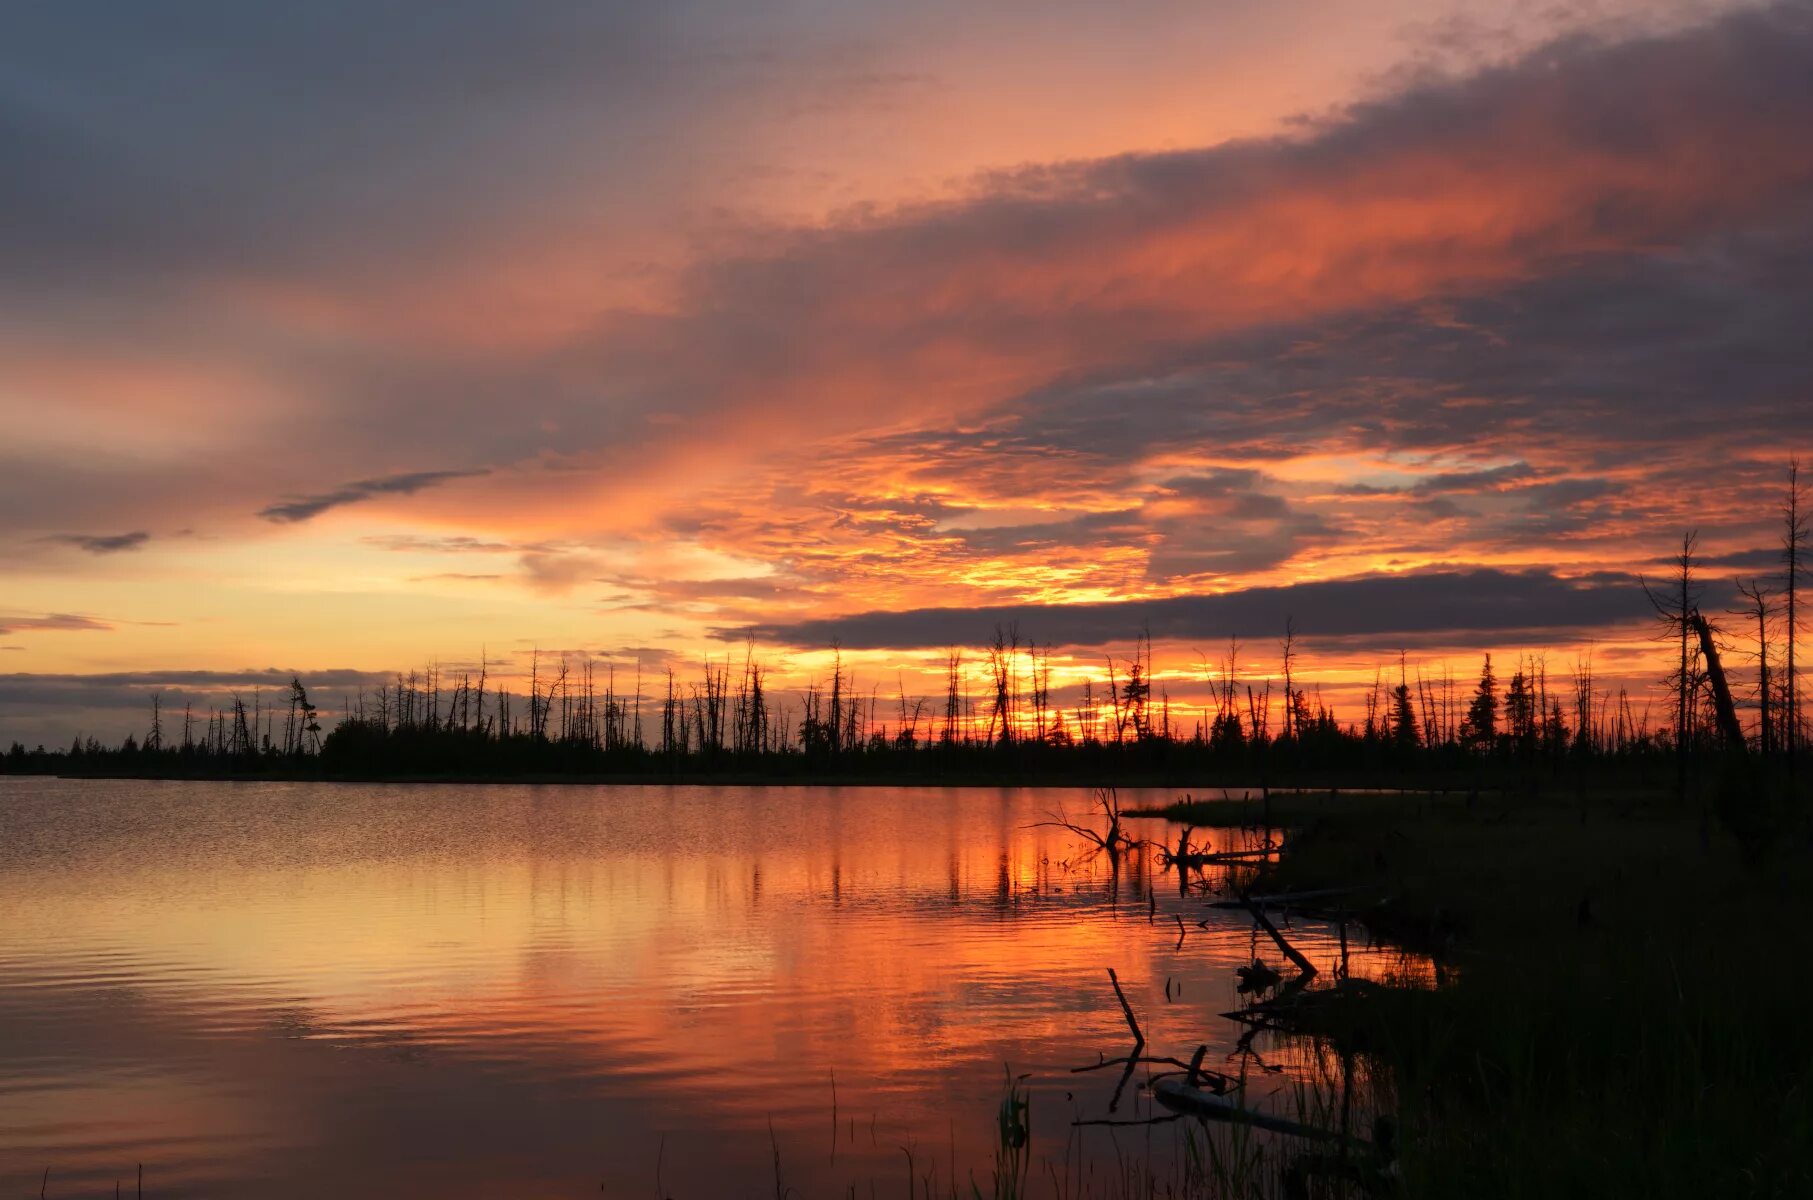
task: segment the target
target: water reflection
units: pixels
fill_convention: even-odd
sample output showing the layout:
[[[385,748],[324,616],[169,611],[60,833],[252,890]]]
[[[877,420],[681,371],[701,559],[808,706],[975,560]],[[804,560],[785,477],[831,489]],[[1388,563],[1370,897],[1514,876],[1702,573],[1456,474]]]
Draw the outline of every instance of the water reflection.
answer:
[[[907,1160],[986,1178],[1005,1064],[1030,1073],[1035,1139],[1059,1157],[1073,1116],[1100,1114],[1113,1082],[1067,1069],[1123,1047],[1127,1034],[1103,970],[1114,965],[1155,1047],[1211,1042],[1211,1066],[1242,1032],[1215,1014],[1235,1005],[1233,972],[1258,946],[1245,915],[1211,911],[1144,855],[1082,861],[1073,835],[1033,825],[1061,802],[1075,815],[1088,804],[1082,790],[348,786],[15,780],[0,782],[0,1193],[33,1195],[47,1166],[54,1196],[105,1195],[144,1161],[148,1188],[191,1196],[649,1194],[657,1176],[669,1196],[772,1193],[776,1149],[788,1184],[813,1197],[900,1178]],[[1297,928],[1292,941],[1324,963],[1339,953],[1327,930]]]

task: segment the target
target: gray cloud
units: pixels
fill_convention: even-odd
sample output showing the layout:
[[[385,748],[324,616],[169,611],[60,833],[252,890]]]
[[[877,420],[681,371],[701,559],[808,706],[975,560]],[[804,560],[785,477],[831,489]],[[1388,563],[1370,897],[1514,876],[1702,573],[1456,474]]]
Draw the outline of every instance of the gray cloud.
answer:
[[[399,474],[353,482],[326,493],[291,498],[273,503],[260,510],[257,515],[267,520],[282,523],[294,523],[306,521],[330,509],[386,495],[409,495],[454,479],[477,477],[489,474],[488,469],[427,471]]]
[[[11,261],[54,277],[105,275],[115,286],[163,271],[182,279],[219,269],[309,271],[309,260],[347,267],[363,257],[391,261],[437,246],[530,199],[562,156],[598,177],[598,137],[632,150],[637,123],[673,117],[677,97],[651,88],[676,31],[661,6],[615,5],[577,8],[558,2],[440,7],[429,20],[417,5],[329,1],[288,12],[201,0],[172,0],[154,19],[132,3],[80,0],[67,6],[31,5],[14,15],[0,59],[0,165],[13,180],[0,239]]]
[[[78,705],[84,707],[135,706],[145,702],[152,691],[220,696],[237,691],[288,689],[292,679],[298,678],[310,689],[356,689],[394,682],[394,674],[341,668],[312,671],[272,667],[231,671],[205,670],[128,671],[91,673],[0,673],[0,705]]]
[[[30,266],[68,286],[104,278],[112,291],[128,278],[220,268],[307,270],[413,257],[511,214],[557,219],[573,207],[619,212],[662,200],[642,190],[649,179],[673,189],[697,181],[701,162],[720,162],[723,174],[789,165],[752,159],[743,144],[752,125],[831,105],[838,111],[930,82],[914,62],[876,59],[874,43],[891,29],[910,46],[924,10],[933,28],[967,30],[976,43],[1023,49],[1028,30],[999,6],[919,5],[911,21],[890,20],[890,5],[849,4],[832,17],[810,5],[764,5],[758,15],[738,0],[585,4],[554,0],[438,5],[320,0],[301,8],[164,0],[154,17],[129,0],[75,0],[18,7],[0,49],[0,173],[10,181],[0,233],[9,266]],[[1174,25],[1174,6],[1159,0],[1113,24],[1130,54],[1149,53]],[[1088,4],[1040,4],[1036,16],[1056,31]]]
[[[92,554],[107,554],[139,549],[150,540],[150,534],[144,530],[114,535],[97,535],[65,534],[53,535],[42,540],[76,547]]]
[[[549,352],[451,357],[441,348],[247,330],[242,314],[167,302],[171,275],[200,263],[245,268],[282,291],[293,265],[263,258],[293,251],[309,263],[361,263],[373,245],[421,250],[410,231],[462,225],[442,203],[497,217],[496,199],[468,171],[540,193],[577,127],[538,118],[568,111],[610,116],[650,70],[714,70],[747,60],[698,34],[715,10],[463,7],[424,25],[410,6],[314,5],[306,17],[179,0],[159,22],[115,5],[36,6],[0,52],[0,164],[24,185],[3,221],[49,277],[88,303],[122,271],[147,282],[157,302],[114,314],[176,358],[245,354],[321,401],[295,424],[282,487],[300,493],[261,510],[270,521],[300,520],[365,494],[313,493],[292,481],[314,461],[346,461],[370,472],[402,439],[451,461],[504,463],[549,450],[633,465],[670,434],[641,420],[652,412],[698,415],[764,401],[777,442],[815,425],[799,382],[834,354],[902,380],[880,406],[892,420],[902,397],[936,394],[946,381],[892,368],[917,347],[976,347],[1008,359],[1064,346],[1072,360],[1045,383],[989,401],[1028,424],[1006,438],[1116,461],[1170,439],[1277,458],[1332,437],[1407,447],[1453,446],[1513,428],[1539,438],[1653,405],[1661,411],[1634,436],[1660,442],[1685,431],[1680,398],[1715,387],[1742,409],[1782,408],[1780,386],[1807,364],[1780,339],[1804,326],[1766,304],[1805,293],[1791,264],[1807,245],[1808,172],[1769,148],[1813,121],[1813,40],[1801,5],[1784,5],[1618,46],[1574,41],[1468,78],[1423,85],[1305,126],[1298,137],[1003,173],[962,200],[753,238],[745,251],[706,260],[686,281],[673,316],[613,315]],[[1528,289],[1473,289],[1449,320],[1397,303],[1280,325],[1288,306],[1236,313],[1207,337],[1178,320],[1184,296],[1140,296],[1140,273],[1112,274],[1120,250],[1193,233],[1282,195],[1343,196],[1397,161],[1457,163],[1483,186],[1513,186],[1561,158],[1605,155],[1643,175],[1705,144],[1747,145],[1744,174],[1692,204],[1607,188],[1551,220],[1585,226],[1595,253],[1579,256],[1577,229],[1538,224],[1515,235]],[[1437,268],[1465,250],[1465,235],[1357,245],[1352,270]],[[1098,249],[1109,275],[1054,289],[1012,287],[1014,275],[1080,248]],[[869,405],[834,388],[824,428],[865,427]],[[1714,241],[1735,231],[1774,231],[1775,248],[1732,247],[1735,273]],[[53,482],[27,502],[37,509],[84,504],[73,484]],[[1211,272],[1199,295],[1233,304],[1245,290]],[[520,130],[557,128],[513,171]],[[165,85],[192,68],[208,85],[189,94]],[[191,477],[177,470],[141,486],[182,490]],[[899,311],[875,312],[876,279]],[[39,528],[81,527],[58,510]],[[475,86],[493,118],[471,119]],[[194,204],[194,180],[207,180],[209,204]],[[1652,294],[1635,275],[1671,276]]]
[[[1447,492],[1469,492],[1501,489],[1504,485],[1520,483],[1535,477],[1539,473],[1527,463],[1520,462],[1478,471],[1439,473],[1418,481],[1413,490],[1421,494],[1431,494]]]
[[[1204,642],[1231,637],[1256,639],[1278,637],[1288,615],[1305,638],[1371,639],[1380,647],[1394,646],[1397,638],[1434,633],[1475,634],[1592,629],[1640,622],[1652,613],[1635,577],[1607,573],[1570,581],[1547,573],[1475,568],[1365,577],[1152,600],[1066,605],[1023,605],[874,612],[780,624],[763,624],[717,631],[719,637],[818,647],[835,641],[850,649],[909,649],[980,643],[996,625],[1017,623],[1024,637],[1061,646],[1096,646],[1131,640],[1146,628],[1156,640]]]
[[[110,631],[115,627],[111,624],[82,614],[57,613],[37,616],[0,616],[0,635],[31,631]]]
[[[1813,441],[1813,357],[1803,331],[1813,327],[1813,292],[1794,281],[1813,274],[1813,220],[1740,235],[1716,235],[1662,252],[1603,255],[1559,275],[1458,296],[1434,307],[1418,302],[1243,332],[1167,349],[1018,397],[984,430],[941,430],[917,440],[951,466],[951,481],[984,494],[1014,487],[1027,469],[1081,488],[1128,489],[1141,458],[1172,453],[1262,461],[1321,451],[1515,461],[1501,466],[1436,473],[1420,483],[1335,485],[1325,498],[1289,500],[1291,519],[1227,564],[1252,568],[1284,560],[1298,545],[1334,544],[1343,534],[1342,498],[1379,497],[1377,516],[1408,547],[1432,519],[1454,522],[1423,553],[1451,554],[1461,544],[1511,551],[1539,548],[1566,557],[1566,540],[1618,538],[1614,553],[1629,555],[1634,538],[1667,541],[1667,529],[1741,517],[1719,507],[1740,486],[1752,494],[1749,519],[1767,522],[1776,482],[1756,477],[1749,459],[1769,462]],[[1165,529],[1131,511],[1066,527],[1020,530],[1028,539],[1078,537],[1088,544],[1150,536],[1170,541],[1178,557],[1154,548],[1157,579],[1214,565],[1188,550],[1255,531],[1251,523],[1174,521]],[[901,435],[872,443],[866,451],[889,461],[914,444]],[[990,546],[1011,549],[1014,531],[994,530]],[[1734,527],[1720,537],[1756,536]]]
[[[300,678],[323,713],[337,719],[341,697],[396,681],[394,674],[343,669],[312,671],[265,668],[234,671],[195,670],[131,671],[86,674],[64,673],[0,673],[0,748],[14,739],[30,744],[62,745],[77,734],[115,741],[129,733],[142,737],[149,726],[153,696],[160,700],[166,738],[180,738],[184,706],[192,707],[195,721],[204,724],[211,709],[227,709],[236,695],[250,704],[259,691],[271,702],[287,693],[292,677]]]
[[[1652,461],[1658,446],[1745,443],[1774,448],[1813,438],[1813,407],[1792,402],[1813,387],[1813,358],[1801,333],[1813,323],[1813,295],[1794,281],[1813,271],[1813,220],[1797,220],[1742,236],[1715,234],[1662,252],[1609,253],[1538,280],[1455,295],[1434,310],[1421,301],[1274,325],[1175,346],[1024,394],[986,432],[940,434],[946,441],[988,443],[1029,458],[1080,455],[1099,463],[1127,461],[1159,449],[1189,447],[1240,458],[1283,459],[1326,445],[1412,453],[1456,449],[1494,456],[1542,451],[1567,457],[1587,470]],[[1434,475],[1419,488],[1423,493],[1498,490],[1534,479],[1539,471],[1525,461],[1499,468]],[[1339,489],[1351,495],[1384,494],[1394,489],[1362,484]]]
[[[501,542],[462,535],[446,536],[427,536],[407,534],[371,536],[360,539],[362,543],[393,552],[453,554],[476,553],[517,553],[546,551],[554,548],[546,543]]]
[[[1697,560],[1703,567],[1714,567],[1755,570],[1774,572],[1783,569],[1783,550],[1779,547],[1763,547],[1703,556]],[[1655,565],[1672,567],[1674,563],[1671,558],[1656,558]]]

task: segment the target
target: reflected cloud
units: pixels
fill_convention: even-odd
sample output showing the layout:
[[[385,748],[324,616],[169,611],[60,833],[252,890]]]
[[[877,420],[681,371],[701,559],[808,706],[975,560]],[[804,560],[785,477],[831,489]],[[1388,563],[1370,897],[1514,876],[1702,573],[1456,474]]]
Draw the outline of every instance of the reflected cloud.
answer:
[[[1230,1005],[1234,967],[1252,961],[1253,933],[1244,915],[1201,914],[1140,856],[1117,872],[1078,859],[1078,838],[1033,825],[1058,806],[1084,807],[1084,789],[652,788],[613,796],[593,788],[134,783],[49,782],[9,810],[0,856],[0,902],[15,918],[0,936],[0,1065],[0,1116],[0,1182],[17,1183],[12,1164],[50,1156],[66,1180],[144,1158],[148,1184],[181,1191],[281,1191],[300,1178],[312,1189],[570,1194],[608,1181],[613,1195],[648,1186],[664,1139],[666,1181],[691,1194],[770,1170],[777,1143],[802,1191],[834,1195],[853,1182],[897,1178],[902,1143],[934,1140],[964,1167],[990,1162],[1002,1061],[1034,1073],[1039,1104],[1101,1106],[1112,1081],[1088,1089],[1068,1070],[1127,1037],[1102,969],[1114,963],[1151,1036],[1230,1049],[1239,1029],[1214,1015]],[[1340,954],[1334,931],[1301,921],[1291,939],[1323,964]],[[1189,946],[1178,948],[1167,909],[1184,903],[1193,923]],[[1394,965],[1396,954],[1356,953],[1357,975]],[[449,1128],[484,1130],[449,1156]],[[1254,1096],[1300,1078],[1289,1065],[1281,1080],[1255,1079]],[[424,1163],[458,1162],[457,1178]]]

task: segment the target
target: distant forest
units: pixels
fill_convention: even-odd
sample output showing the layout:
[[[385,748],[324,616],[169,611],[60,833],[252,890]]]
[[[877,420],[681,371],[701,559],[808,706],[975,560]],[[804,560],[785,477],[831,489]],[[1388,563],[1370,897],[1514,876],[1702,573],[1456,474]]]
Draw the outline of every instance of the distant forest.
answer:
[[[1690,763],[1714,756],[1794,768],[1806,738],[1797,667],[1800,588],[1809,533],[1802,484],[1792,464],[1782,508],[1781,567],[1772,577],[1738,581],[1739,611],[1705,615],[1696,534],[1684,535],[1667,580],[1644,584],[1673,661],[1662,708],[1598,686],[1588,657],[1557,678],[1541,653],[1501,665],[1487,656],[1473,679],[1431,678],[1403,658],[1378,671],[1360,713],[1341,719],[1299,671],[1299,631],[1282,615],[1279,671],[1243,678],[1237,641],[1207,675],[1213,701],[1183,718],[1154,680],[1150,641],[1141,636],[1130,658],[1107,658],[1104,682],[1087,681],[1068,703],[1054,701],[1049,649],[1022,642],[1017,628],[999,628],[981,649],[949,652],[943,694],[932,698],[862,686],[836,655],[829,679],[789,692],[776,691],[752,646],[739,664],[705,662],[694,678],[621,676],[570,656],[534,657],[527,693],[493,686],[487,667],[452,674],[430,667],[349,699],[331,727],[300,677],[273,704],[261,695],[204,712],[167,710],[152,696],[145,735],[111,746],[80,737],[64,751],[10,745],[0,770],[17,773],[334,777],[707,776],[981,778],[1067,778],[1081,783],[1182,776],[1252,781],[1325,773],[1360,781],[1375,773],[1446,772],[1477,780],[1481,765],[1660,769],[1672,763],[1684,789]]]

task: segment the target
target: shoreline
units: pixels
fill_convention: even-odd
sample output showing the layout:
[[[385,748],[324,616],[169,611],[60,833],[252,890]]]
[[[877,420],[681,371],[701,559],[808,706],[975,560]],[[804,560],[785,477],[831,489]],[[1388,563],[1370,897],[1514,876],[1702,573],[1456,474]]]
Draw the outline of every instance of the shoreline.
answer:
[[[1022,767],[1004,770],[932,772],[687,770],[668,772],[385,772],[104,770],[0,771],[0,781],[16,778],[217,782],[296,782],[334,784],[558,785],[565,786],[682,786],[989,787],[1067,787],[1087,789],[1166,789],[1203,795],[1189,798],[1190,812],[1208,814],[1218,805],[1241,806],[1249,801],[1213,794],[1241,790],[1284,796],[1430,795],[1434,796],[1541,795],[1557,790],[1598,796],[1647,794],[1655,789],[1645,780],[1633,777],[1532,779],[1509,771],[1484,784],[1474,772],[1431,772],[1421,775],[1385,770],[1372,777],[1353,772],[1213,772],[1122,771],[1104,778],[1056,768],[1044,770]],[[1129,816],[1158,816],[1178,805],[1129,810]],[[1238,813],[1231,809],[1215,817],[1238,825]]]
[[[1348,804],[1311,792],[1171,805],[1128,814],[1218,825],[1248,825],[1258,818],[1290,833],[1276,862],[1257,871],[1248,887],[1270,894],[1333,890],[1367,897],[1341,912],[1378,940],[1432,957],[1438,968],[1433,988],[1334,988],[1327,1003],[1285,1010],[1293,1035],[1368,1058],[1380,1071],[1402,1135],[1403,1195],[1576,1195],[1631,1196],[1789,1195],[1813,1189],[1812,1039],[1782,937],[1765,913],[1792,922],[1813,909],[1813,844],[1804,817],[1755,862],[1722,826],[1702,827],[1700,801],[1653,790],[1623,795],[1354,795]]]

